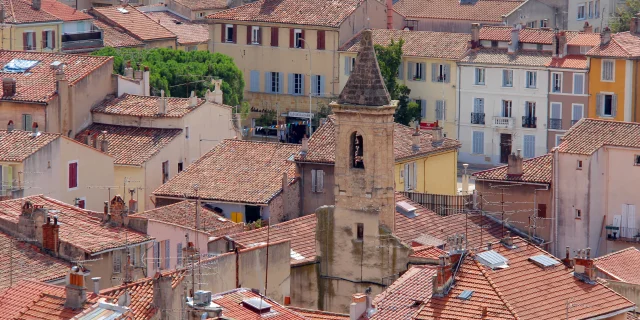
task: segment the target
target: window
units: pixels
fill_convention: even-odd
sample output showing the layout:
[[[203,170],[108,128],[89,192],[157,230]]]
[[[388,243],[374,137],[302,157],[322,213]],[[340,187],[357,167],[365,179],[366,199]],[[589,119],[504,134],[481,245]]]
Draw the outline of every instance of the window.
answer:
[[[357,228],[357,238],[355,238],[359,241],[363,241],[364,227],[363,223],[358,223],[356,224]]]
[[[438,82],[449,83],[450,79],[449,75],[449,71],[450,67],[449,64],[443,64],[433,63],[432,66],[432,81],[434,82]]]
[[[562,104],[558,102],[551,102],[551,112],[549,120],[549,129],[562,129],[562,120],[561,118]]]
[[[225,42],[230,43],[234,43],[235,41],[235,30],[234,25],[230,24],[226,24],[225,27],[225,31],[224,36],[225,34],[224,41]]]
[[[596,107],[598,116],[605,117],[615,117],[617,112],[617,95],[613,94],[597,94],[596,97],[597,103]]]
[[[282,73],[276,72],[266,72],[265,75],[265,92],[270,93],[282,93],[282,83],[283,79],[281,77]]]
[[[538,204],[537,217],[542,218],[546,218],[547,216],[547,205],[545,204]]]
[[[181,160],[178,164],[178,167],[177,172],[180,173],[183,169],[183,163]]]
[[[563,92],[562,91],[562,74],[560,73],[552,73],[552,92],[557,93]]]
[[[593,18],[593,12],[594,6],[593,8],[593,3],[594,2],[590,1],[588,3],[588,18]]]
[[[503,87],[513,87],[513,70],[503,70],[502,75],[503,73]]]
[[[525,116],[528,117],[535,117],[536,109],[536,103],[531,101],[527,101],[526,103],[525,101]]]
[[[397,75],[398,79],[404,80],[404,62],[401,62],[398,67]]]
[[[313,75],[312,78],[312,86],[311,84],[312,90],[312,95],[319,96],[324,96],[325,92],[325,77],[320,75]]]
[[[575,209],[575,217],[576,219],[580,219],[582,218],[581,211],[580,209]]]
[[[599,0],[595,0],[594,9],[594,14],[595,18],[599,18],[600,17]],[[598,31],[599,30],[595,30],[596,34]]]
[[[411,191],[416,189],[417,185],[417,164],[414,162],[410,162],[412,163],[408,163],[404,164],[404,169],[402,174],[404,178],[404,190],[407,191]]]
[[[188,139],[189,139],[189,132],[190,134],[189,128],[187,125],[185,128],[185,138]]]
[[[84,199],[78,199],[77,203],[77,207],[83,209],[87,208],[86,207],[86,200]]]
[[[324,180],[324,172],[325,171],[321,170],[312,169],[311,174],[312,181],[311,186],[312,188],[312,192],[316,193],[320,193],[324,192],[324,184],[323,186]]]
[[[353,168],[364,169],[363,152],[363,139],[362,135],[357,132],[354,132],[351,137],[351,152],[350,150],[351,166]]]
[[[547,28],[548,26],[548,19],[542,19],[544,20],[540,20],[540,28]]]
[[[577,14],[577,20],[584,20],[585,18],[585,4],[583,3],[579,4],[578,3]]]
[[[344,74],[347,75],[351,75],[349,74],[353,71],[353,67],[355,63],[355,57],[351,57],[347,56],[345,57],[344,58]]]
[[[484,154],[484,132],[482,131],[473,131],[472,148],[472,153],[475,154]]]
[[[585,55],[591,48],[591,46],[580,46],[580,54],[581,54]]]
[[[155,241],[153,247],[153,265],[155,269],[159,269],[160,267],[160,242]]]
[[[601,79],[603,81],[613,81],[614,79],[615,72],[614,67],[614,61],[612,60],[602,60],[602,64]]]
[[[421,113],[421,119],[426,119],[427,117],[427,109],[426,100],[419,99],[415,99],[414,102],[420,107]]]
[[[22,117],[22,130],[26,131],[30,131],[32,128],[32,115],[28,114],[23,114]]]
[[[170,269],[170,240],[165,240],[164,243],[164,247],[165,251],[164,256],[164,268],[166,269]]]
[[[444,100],[437,100],[436,103],[436,120],[445,120],[446,115],[445,102]]]
[[[29,31],[27,32],[23,32],[23,50],[36,50],[36,36],[35,32]]]
[[[197,45],[193,45],[195,46],[187,46],[186,49],[187,52],[193,51],[197,51],[198,49]]]
[[[577,169],[580,170],[583,168],[583,164],[582,160],[577,160]]]
[[[640,155],[634,155],[634,166],[640,166]]]
[[[178,266],[182,266],[183,262],[183,260],[182,262],[183,256],[182,243],[178,243],[177,246],[177,264]]]
[[[304,75],[302,74],[289,74],[289,94],[296,95],[303,95],[304,93]]]
[[[537,21],[533,21],[529,22],[525,25],[527,25],[527,28],[536,28],[537,26]]]
[[[260,91],[259,86],[260,88],[260,79],[259,81],[260,76],[260,72],[256,70],[250,70],[250,91],[254,92],[258,92]]]
[[[512,115],[512,101],[510,100],[502,100],[502,117],[505,117],[510,118]]]
[[[485,69],[483,68],[475,68],[475,84],[478,85],[484,85],[485,83]]]
[[[413,75],[414,80],[419,80],[424,79],[424,75],[423,64],[421,63],[417,63],[415,64],[414,77]]]
[[[524,135],[523,138],[523,154],[524,158],[531,158],[535,157],[535,135]]]
[[[54,49],[55,47],[55,31],[52,30],[42,31],[43,40],[42,38],[43,44],[43,48],[50,49]]]
[[[122,252],[119,250],[114,250],[113,253],[112,258],[113,256],[113,273],[120,273],[122,269]]]
[[[562,140],[562,138],[565,136],[563,135],[558,134],[557,136],[556,134],[555,146],[559,146],[561,144]]]
[[[492,40],[491,43],[491,47],[496,48],[499,46],[499,42],[495,40]]]
[[[574,73],[573,76],[574,76],[573,81],[573,94],[584,94],[584,81],[585,75],[581,73]]]
[[[577,122],[582,118],[584,117],[583,111],[584,107],[582,104],[573,104],[572,107],[572,121],[571,125],[575,124]]]
[[[319,50],[325,50],[325,31],[323,30],[318,30],[317,33],[317,44],[316,49]]]
[[[526,88],[536,88],[537,80],[537,72],[535,71],[526,71]]]
[[[198,15],[200,18],[204,17],[204,12],[199,12]]]
[[[260,38],[261,31],[259,26],[252,26],[251,29],[251,43],[254,44],[260,44],[261,42],[261,36]]]
[[[294,35],[294,48],[304,48],[303,39],[303,31],[300,29],[294,29],[293,33]]]
[[[76,161],[72,161],[74,162],[69,162],[68,167],[68,183],[69,189],[73,189],[78,187],[78,162]]]
[[[169,161],[164,161],[162,164],[162,178],[163,184],[167,182],[169,179]]]
[[[270,28],[271,32],[271,40],[270,45],[274,47],[278,47],[279,45],[279,29],[276,27],[272,27]]]
[[[599,27],[595,27],[594,29],[594,33],[600,33],[600,28]]]

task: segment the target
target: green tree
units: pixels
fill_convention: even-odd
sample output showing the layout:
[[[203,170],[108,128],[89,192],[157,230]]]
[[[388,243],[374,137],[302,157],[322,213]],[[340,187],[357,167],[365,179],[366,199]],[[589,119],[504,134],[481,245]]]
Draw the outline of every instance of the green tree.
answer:
[[[420,120],[421,111],[419,106],[408,98],[411,91],[407,86],[398,83],[398,71],[402,61],[402,48],[405,40],[401,39],[396,42],[393,39],[388,46],[374,45],[379,66],[388,91],[392,100],[398,100],[398,105],[394,117],[394,121],[405,125],[409,125],[414,121]]]
[[[630,30],[630,22],[633,17],[640,11],[640,0],[626,0],[624,6],[618,6],[611,19],[609,23],[610,28],[613,33],[628,31]]]
[[[226,105],[238,106],[243,99],[243,92],[245,84],[241,70],[235,65],[231,57],[218,53],[211,53],[207,51],[192,51],[188,52],[164,48],[144,49],[143,50],[128,48],[122,49],[104,48],[93,53],[93,55],[114,57],[114,74],[124,74],[124,70],[127,60],[131,62],[132,67],[138,69],[144,66],[149,67],[150,73],[150,85],[152,94],[159,95],[160,90],[164,90],[166,96],[181,97],[189,97],[192,90],[198,95],[202,98],[208,89],[213,90],[212,79],[222,79],[223,100]]]

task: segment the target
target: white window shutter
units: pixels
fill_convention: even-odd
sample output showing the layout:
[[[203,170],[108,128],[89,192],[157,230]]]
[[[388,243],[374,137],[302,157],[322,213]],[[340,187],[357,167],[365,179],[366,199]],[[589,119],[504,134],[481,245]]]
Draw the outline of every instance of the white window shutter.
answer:
[[[425,81],[426,83],[426,63],[420,63],[421,67],[422,74],[421,77],[421,81]]]
[[[412,185],[412,189],[415,191],[417,188],[417,166],[416,162],[413,162],[412,165],[413,176],[412,178],[413,180]]]
[[[317,179],[316,177],[317,183],[316,191],[319,192],[323,192],[324,190],[323,179],[324,181],[324,171],[322,170],[318,170],[316,171],[317,175]]]
[[[404,164],[404,191],[408,191],[409,189],[409,166],[408,164]]]
[[[315,193],[316,192],[317,174],[317,170],[313,169],[311,171],[311,191]]]
[[[315,95],[316,92],[315,91],[317,87],[317,77],[316,75],[312,75],[311,78],[312,92],[309,94],[314,95]]]
[[[277,73],[279,74],[278,79],[279,83],[278,88],[278,93],[283,93],[284,75],[284,73],[282,72]]]
[[[288,75],[288,94],[294,95],[293,94],[295,93],[294,86],[294,74],[290,73]]]
[[[170,244],[170,240],[166,240],[165,245],[165,269],[170,269],[170,258],[171,254],[170,253],[171,249]]]
[[[598,116],[602,116],[603,112],[602,113],[603,105],[602,107],[603,94],[596,94],[596,113]]]
[[[272,93],[271,90],[271,72],[265,72],[264,90],[265,93]]]

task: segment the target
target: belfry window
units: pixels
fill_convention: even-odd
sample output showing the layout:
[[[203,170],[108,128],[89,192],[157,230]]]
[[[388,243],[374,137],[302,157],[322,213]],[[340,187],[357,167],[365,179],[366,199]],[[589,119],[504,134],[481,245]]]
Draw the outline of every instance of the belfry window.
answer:
[[[351,148],[350,152],[351,156],[351,167],[356,168],[364,169],[363,154],[363,139],[362,135],[357,132],[354,132],[351,137]]]

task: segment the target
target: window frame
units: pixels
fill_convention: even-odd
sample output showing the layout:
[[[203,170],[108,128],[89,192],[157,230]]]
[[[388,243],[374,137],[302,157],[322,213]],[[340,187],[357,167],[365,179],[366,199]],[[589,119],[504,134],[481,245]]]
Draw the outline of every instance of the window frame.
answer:
[[[436,78],[436,82],[441,83],[446,83],[447,81],[447,75],[445,71],[445,64],[437,64],[436,70],[437,72]]]
[[[169,164],[169,160],[168,160],[161,162],[162,168],[162,176],[163,184],[167,182],[169,179],[170,174],[169,173],[170,169]]]
[[[613,102],[614,98],[614,94],[610,93],[602,93],[602,100],[601,102],[602,106],[601,110],[602,112],[601,116],[604,117],[614,117],[613,113],[614,109]],[[607,101],[606,97],[609,96],[611,97],[610,102],[610,112],[608,115],[606,112],[606,101]]]
[[[592,19],[593,17],[593,1],[589,1],[588,4],[588,13],[587,15],[589,19]]]
[[[600,18],[600,13],[599,6],[600,2],[599,0],[595,0],[594,3],[594,17],[596,18]],[[599,31],[594,31],[597,32]]]
[[[508,118],[512,118],[513,116],[513,100],[508,100],[502,99],[501,107],[501,111],[502,117]],[[506,111],[504,110],[508,110],[508,114],[504,112]],[[508,104],[508,108],[507,106]]]
[[[79,160],[69,160],[67,164],[67,183],[68,191],[78,190],[79,186]],[[69,178],[70,178],[71,174],[70,169],[71,171],[71,165],[75,163],[75,186],[71,186],[71,182]]]
[[[554,93],[562,93],[562,89],[563,75],[561,72],[552,72],[551,75],[552,82],[551,85],[552,85],[551,92]],[[556,86],[556,81],[558,84],[557,88]]]
[[[234,31],[234,25],[232,24],[225,24],[225,37],[224,42],[227,43],[234,43],[233,35]],[[229,30],[231,30],[231,37],[229,40]]]
[[[357,241],[362,242],[364,237],[364,224],[362,223],[356,223],[356,237],[355,241]]]
[[[412,80],[417,81],[425,79],[423,64],[421,63],[414,63],[415,67],[413,71],[414,71]]]
[[[572,109],[571,111],[572,115],[571,120],[573,121],[577,121],[583,118],[584,118],[584,104],[574,103],[572,103]],[[575,110],[574,106],[581,106],[581,114],[580,118],[576,119]]]
[[[560,145],[561,141],[559,140],[562,139],[564,136],[564,134],[556,134],[555,139],[555,145],[556,147]]]
[[[112,260],[112,268],[113,274],[117,274],[122,273],[122,250],[115,250],[113,251]]]
[[[323,78],[322,75],[313,75],[313,77],[316,77],[316,85],[314,89],[313,87],[313,95],[318,97],[322,96],[322,82]]]
[[[580,21],[586,19],[586,14],[585,3],[579,3],[577,7],[577,16],[576,20]],[[582,17],[581,15],[582,12]]]
[[[503,69],[502,76],[503,77],[502,86],[504,88],[512,88],[514,87],[513,74],[513,69]],[[508,84],[505,80],[505,79],[510,81]],[[506,79],[505,76],[508,75],[508,76]]]
[[[35,31],[33,30],[26,30],[22,32],[24,33],[22,34],[27,34],[26,38],[27,40],[27,45],[23,44],[23,48],[25,46],[27,51],[32,51],[37,50],[37,46],[36,44],[37,40],[37,36]],[[28,43],[33,42],[31,45]],[[24,35],[23,35],[23,39],[24,39]]]
[[[294,48],[303,48],[303,45],[302,40],[300,40],[302,37],[302,29],[294,29]]]
[[[435,113],[435,119],[441,121],[445,121],[446,117],[446,102],[447,101],[439,99],[441,100],[436,100]],[[440,108],[440,118],[438,112],[439,106]]]
[[[615,60],[611,59],[602,59],[601,66],[601,81],[604,82],[614,82],[615,80]],[[607,63],[611,63],[611,69],[610,71],[611,79],[605,79],[605,74],[606,70],[605,69],[605,64]]]
[[[476,67],[474,73],[474,83],[475,85],[484,86],[486,83],[486,69],[484,68],[480,68]]]
[[[527,70],[525,73],[525,88],[532,89],[537,89],[537,71],[535,71]]]
[[[43,49],[52,50],[56,49],[55,48],[54,43],[56,42],[54,38],[54,30],[52,29],[46,29],[42,31],[45,33],[45,39],[42,39],[44,46],[43,44]],[[51,43],[49,43],[49,37],[51,37]]]
[[[280,73],[278,72],[270,72],[270,83],[271,93],[279,93],[280,91]]]
[[[585,84],[586,74],[582,73],[578,73],[577,72],[573,73],[573,84],[572,93],[575,94],[581,94],[579,95],[585,94]],[[576,91],[576,85],[577,81],[576,80],[576,76],[582,76],[582,92],[578,93]]]
[[[582,170],[583,168],[583,161],[581,160],[577,160],[576,165],[576,169],[578,170]]]
[[[575,219],[580,220],[582,219],[581,210],[581,209],[574,208],[575,218]]]
[[[640,166],[640,154],[635,154],[634,157],[634,166]]]
[[[251,44],[256,45],[260,44],[260,27],[258,26],[252,26],[251,31]]]
[[[30,114],[22,114],[22,125],[23,131],[31,131],[33,123],[33,116]],[[29,120],[27,123],[27,116]]]
[[[295,95],[304,95],[304,90],[302,80],[304,76],[304,74],[294,73],[293,76],[293,88],[292,93]]]

